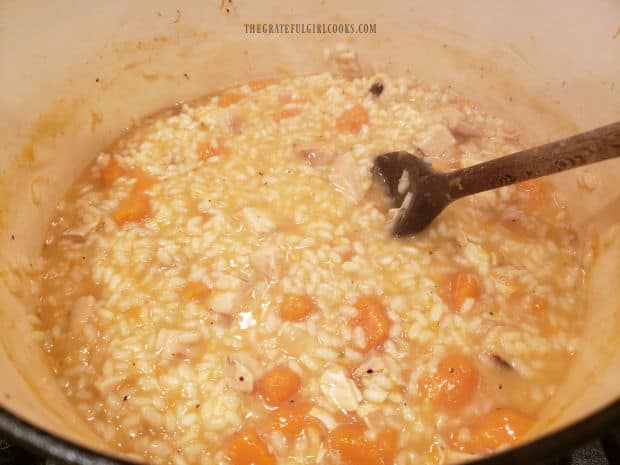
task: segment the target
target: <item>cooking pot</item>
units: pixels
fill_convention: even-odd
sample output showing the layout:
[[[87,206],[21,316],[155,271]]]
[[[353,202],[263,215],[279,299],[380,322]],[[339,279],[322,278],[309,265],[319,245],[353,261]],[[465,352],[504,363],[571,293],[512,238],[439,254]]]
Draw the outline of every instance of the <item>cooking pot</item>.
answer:
[[[40,251],[47,222],[66,189],[89,162],[130,125],[149,113],[247,80],[331,70],[324,51],[345,47],[358,56],[362,73],[384,72],[393,75],[414,76],[425,82],[447,84],[491,112],[516,122],[530,145],[620,119],[620,2],[604,0],[586,2],[481,0],[477,2],[456,2],[341,0],[301,1],[249,0],[92,2],[22,0],[0,4],[0,399],[0,431],[42,453],[76,463],[118,463],[119,457],[91,431],[63,395],[29,326],[28,311],[32,285],[25,270]],[[558,202],[566,203],[588,252],[583,255],[591,268],[583,283],[587,288],[586,324],[582,342],[563,385],[545,408],[527,443],[483,460],[487,463],[510,463],[556,453],[620,420],[620,189],[620,163],[614,160],[587,168],[587,183],[582,172],[571,172],[555,177]],[[262,27],[246,28],[247,24],[281,23],[375,25],[376,32],[345,34],[315,33],[270,33]]]

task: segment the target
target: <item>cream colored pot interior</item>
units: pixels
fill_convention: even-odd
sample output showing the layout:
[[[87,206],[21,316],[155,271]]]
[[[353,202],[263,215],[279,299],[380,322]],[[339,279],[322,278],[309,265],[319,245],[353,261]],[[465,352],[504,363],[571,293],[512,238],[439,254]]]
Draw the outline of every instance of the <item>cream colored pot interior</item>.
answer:
[[[106,449],[74,413],[55,384],[41,352],[28,329],[29,284],[26,272],[31,259],[39,253],[46,224],[57,201],[83,167],[126,128],[147,113],[253,78],[312,73],[331,69],[323,58],[325,49],[341,43],[358,53],[365,74],[381,71],[396,75],[415,75],[423,81],[449,84],[493,112],[514,120],[527,136],[527,142],[536,143],[620,119],[620,3],[602,0],[593,2],[533,1],[428,2],[424,1],[374,2],[366,0],[276,1],[223,0],[175,2],[142,0],[129,2],[3,2],[0,6],[0,249],[0,404],[19,416],[58,434],[100,449]],[[592,191],[579,188],[576,172],[558,177],[559,200],[567,203],[581,229],[585,242],[595,240],[599,253],[591,254],[594,266],[587,280],[589,300],[585,341],[564,386],[549,406],[538,431],[560,427],[618,398],[620,306],[620,161],[609,161],[589,169],[597,185]],[[243,24],[255,22],[377,23],[376,35],[246,35]]]

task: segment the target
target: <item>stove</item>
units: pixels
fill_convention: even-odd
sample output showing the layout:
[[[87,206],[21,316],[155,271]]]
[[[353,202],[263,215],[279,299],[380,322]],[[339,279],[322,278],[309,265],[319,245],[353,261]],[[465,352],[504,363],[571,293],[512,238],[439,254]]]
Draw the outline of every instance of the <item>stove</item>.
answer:
[[[566,456],[545,462],[539,465],[615,465],[620,463],[620,435],[616,434],[609,434],[567,453]],[[0,465],[64,465],[64,463],[48,458],[40,458],[12,444],[8,441],[0,439]]]

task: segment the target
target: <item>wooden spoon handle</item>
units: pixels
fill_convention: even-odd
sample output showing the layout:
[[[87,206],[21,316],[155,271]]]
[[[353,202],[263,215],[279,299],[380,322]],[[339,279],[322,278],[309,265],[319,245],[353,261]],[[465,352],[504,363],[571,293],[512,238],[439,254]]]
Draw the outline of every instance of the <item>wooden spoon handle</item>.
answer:
[[[561,140],[518,152],[499,158],[463,169],[447,173],[451,200],[468,195],[575,168],[581,166],[613,158],[620,157],[620,122],[608,125]]]

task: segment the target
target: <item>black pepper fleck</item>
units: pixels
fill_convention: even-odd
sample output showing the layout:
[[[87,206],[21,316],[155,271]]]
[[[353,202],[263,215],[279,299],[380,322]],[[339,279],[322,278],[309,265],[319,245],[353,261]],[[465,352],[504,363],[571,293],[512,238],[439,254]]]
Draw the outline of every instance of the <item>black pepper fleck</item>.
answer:
[[[99,83],[100,81],[101,80],[97,77],[95,80],[96,83]]]
[[[498,387],[498,389],[501,389],[499,390],[503,389],[503,385],[501,384],[499,384]]]
[[[373,83],[370,88],[370,92],[377,97],[381,95],[384,89],[384,85],[382,82],[378,81],[374,83]]]
[[[201,404],[199,403],[198,402],[195,406],[196,409],[200,408]]]
[[[11,240],[15,240],[15,236],[13,235],[11,235]]]
[[[373,369],[369,369],[365,372],[369,374],[370,374],[374,373]]]
[[[261,176],[262,176],[265,174],[261,171],[260,171],[257,173]]]
[[[189,79],[190,78],[188,74],[187,73],[183,73],[183,76],[187,79]]]
[[[448,371],[450,373],[454,373],[455,369],[454,371],[454,368],[449,368]]]
[[[123,397],[123,401],[126,401],[130,398],[128,397],[130,396],[126,395],[124,396]]]
[[[244,381],[244,377],[242,376],[240,376],[239,379],[240,382],[243,382]]]

